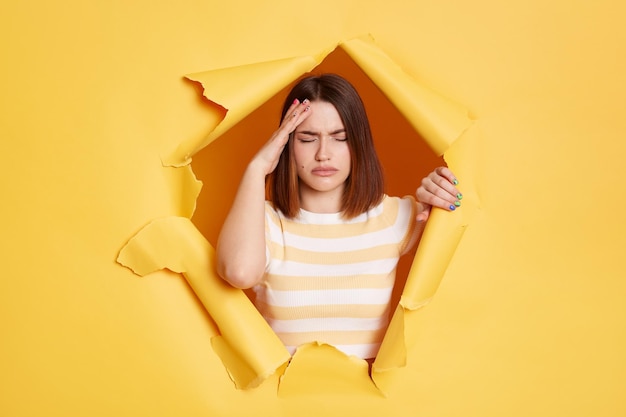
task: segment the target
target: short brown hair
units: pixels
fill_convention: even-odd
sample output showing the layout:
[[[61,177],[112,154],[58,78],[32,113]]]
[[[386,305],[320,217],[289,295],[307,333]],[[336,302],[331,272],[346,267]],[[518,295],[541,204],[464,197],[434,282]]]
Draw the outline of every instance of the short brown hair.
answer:
[[[295,99],[328,102],[335,107],[344,125],[351,158],[351,171],[347,179],[342,200],[342,212],[344,218],[352,218],[374,207],[381,202],[385,190],[382,169],[374,145],[370,127],[364,105],[357,91],[348,81],[336,74],[323,74],[304,77],[296,84],[286,98],[282,109],[281,120]],[[277,209],[290,218],[297,217],[300,207],[298,188],[299,184],[292,150],[293,146],[293,133],[288,144],[281,155],[276,168],[268,177],[268,190],[269,198]]]

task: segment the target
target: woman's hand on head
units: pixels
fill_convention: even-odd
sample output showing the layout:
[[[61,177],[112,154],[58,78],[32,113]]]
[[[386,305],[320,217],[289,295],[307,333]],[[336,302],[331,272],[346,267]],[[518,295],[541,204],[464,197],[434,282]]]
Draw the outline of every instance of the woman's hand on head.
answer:
[[[296,99],[288,109],[278,129],[272,135],[268,141],[259,151],[252,160],[251,165],[256,165],[266,175],[270,174],[276,167],[283,151],[289,140],[289,135],[310,115],[310,103],[307,98],[301,102]]]
[[[438,207],[448,211],[453,211],[461,205],[460,201],[463,196],[456,187],[458,181],[453,173],[446,167],[438,167],[425,177],[416,191],[416,197],[418,201],[418,208],[417,221],[426,221],[429,217],[432,207]]]

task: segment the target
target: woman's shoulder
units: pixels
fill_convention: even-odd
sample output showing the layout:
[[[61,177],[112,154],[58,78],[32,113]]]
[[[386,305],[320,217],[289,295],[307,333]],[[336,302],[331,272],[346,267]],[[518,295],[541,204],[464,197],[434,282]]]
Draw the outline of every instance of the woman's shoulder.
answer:
[[[281,211],[277,209],[271,201],[265,201],[265,212],[266,218],[270,219],[275,222],[280,222],[281,220],[284,216],[283,216]]]
[[[387,223],[395,225],[405,225],[411,222],[415,217],[417,213],[417,203],[416,198],[410,195],[406,195],[402,197],[385,195],[381,204],[381,208],[380,213]]]
[[[392,209],[406,211],[406,210],[411,211],[417,206],[417,202],[415,197],[411,195],[406,195],[401,197],[397,196],[390,196],[385,194],[381,203],[383,210],[388,209]]]
[[[278,213],[278,212],[271,201],[267,201],[266,199],[265,204],[265,210],[266,214],[273,213]]]

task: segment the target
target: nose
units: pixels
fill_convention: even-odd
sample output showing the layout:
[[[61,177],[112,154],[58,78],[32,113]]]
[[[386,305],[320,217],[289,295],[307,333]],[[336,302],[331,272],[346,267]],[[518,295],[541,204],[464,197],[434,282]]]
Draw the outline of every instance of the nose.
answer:
[[[315,156],[316,161],[326,161],[330,159],[330,152],[327,141],[328,142],[327,138],[322,138],[318,141],[319,145]]]

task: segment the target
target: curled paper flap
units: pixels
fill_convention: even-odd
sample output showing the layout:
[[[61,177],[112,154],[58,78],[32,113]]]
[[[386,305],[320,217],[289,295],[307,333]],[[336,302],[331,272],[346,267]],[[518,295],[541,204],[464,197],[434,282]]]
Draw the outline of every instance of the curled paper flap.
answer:
[[[243,292],[230,286],[218,277],[214,271],[214,250],[189,219],[184,217],[167,217],[155,220],[139,231],[120,251],[117,261],[142,276],[161,269],[168,269],[182,274],[220,330],[220,335],[213,340],[212,344],[238,388],[250,388],[255,387],[272,374],[290,358],[288,351]]]
[[[462,206],[452,213],[437,209],[432,214],[411,268],[408,279],[403,292],[400,304],[407,309],[414,310],[426,304],[434,295],[457,248],[467,228],[481,206],[479,194],[477,188],[477,176],[479,172],[479,134],[478,129],[469,129],[446,151],[445,158],[448,164],[462,181],[459,185],[463,192]]]
[[[319,56],[304,56],[218,69],[187,75],[187,79],[201,83],[206,98],[226,109],[226,114],[223,120],[205,137],[199,142],[195,140],[183,141],[172,154],[163,159],[166,165],[180,166],[189,163],[191,156],[220,136],[284,88],[291,82],[318,65],[327,54],[326,52]]]
[[[373,366],[372,378],[381,391],[387,391],[382,374],[397,368],[406,366],[407,344],[408,332],[412,330],[407,327],[406,316],[411,310],[415,310],[428,304],[437,290],[447,268],[465,231],[465,227],[462,216],[446,216],[447,212],[436,210],[431,215],[428,225],[422,237],[422,243],[417,252],[410,271],[399,303],[393,315]]]
[[[407,352],[405,340],[405,322],[404,317],[405,311],[403,305],[398,305],[393,315],[386,332],[385,337],[382,343],[375,361],[372,367],[372,379],[379,385],[376,374],[388,371],[400,367],[406,366],[406,358]]]
[[[417,252],[413,263],[400,301],[400,305],[410,310],[415,310],[428,303],[435,293],[461,239],[465,230],[466,226],[462,215],[454,216],[446,216],[446,212],[438,211],[432,214],[429,226],[425,231],[423,238],[426,244],[422,245]]]
[[[375,44],[371,38],[357,38],[344,42],[340,45],[356,63],[383,92],[399,111],[420,134],[435,152],[440,156],[471,124],[467,109],[445,98],[417,81],[407,73]]]
[[[297,350],[281,378],[278,393],[280,397],[295,397],[301,395],[309,396],[330,394],[334,396],[359,395],[372,395],[383,397],[381,393],[368,377],[368,365],[366,361],[353,356],[348,356],[331,345],[313,342],[300,346]]]
[[[186,75],[188,79],[200,83],[204,89],[203,96],[227,110],[226,114],[220,123],[205,137],[199,141],[194,139],[182,141],[173,153],[162,159],[165,165],[181,166],[189,163],[191,156],[220,136],[300,76],[314,69],[335,48],[333,47],[314,55],[295,57],[212,70]],[[450,145],[471,123],[467,109],[445,98],[417,81],[405,72],[368,37],[348,40],[339,45],[383,92],[416,130],[424,137],[426,141],[437,154],[441,155]]]
[[[479,162],[477,152],[479,135],[477,129],[471,127],[460,136],[446,152],[445,157],[449,165],[462,182],[459,186],[463,191],[463,198],[461,207],[453,213],[434,208],[429,219],[413,262],[398,306],[393,316],[373,367],[372,378],[384,393],[390,377],[386,372],[406,365],[407,332],[414,329],[408,329],[406,325],[407,317],[430,302],[438,289],[460,243],[464,234],[480,207],[480,200],[476,186],[477,166]]]
[[[239,388],[255,387],[290,359],[286,349],[242,291],[230,287],[214,274],[213,249],[188,219],[169,218],[153,222],[132,239],[120,254],[120,262],[142,275],[154,270],[166,268],[183,274],[219,327],[222,336],[212,339],[212,346],[223,362],[229,374]],[[164,163],[187,168],[191,156],[239,122],[296,79],[315,68],[332,50],[326,50],[315,56],[305,56],[219,69],[188,75],[187,78],[203,85],[203,96],[227,110],[223,120],[201,141],[189,140],[180,144]],[[356,38],[338,45],[363,71],[439,155],[448,149],[471,124],[467,110],[451,102],[419,83],[405,72],[369,38]],[[434,212],[424,235],[399,306],[392,320],[373,368],[373,377],[406,364],[406,309],[415,309],[432,297],[461,238],[464,226],[455,225],[441,212]],[[454,219],[461,221],[463,216],[457,215]],[[184,260],[184,265],[176,264]]]

